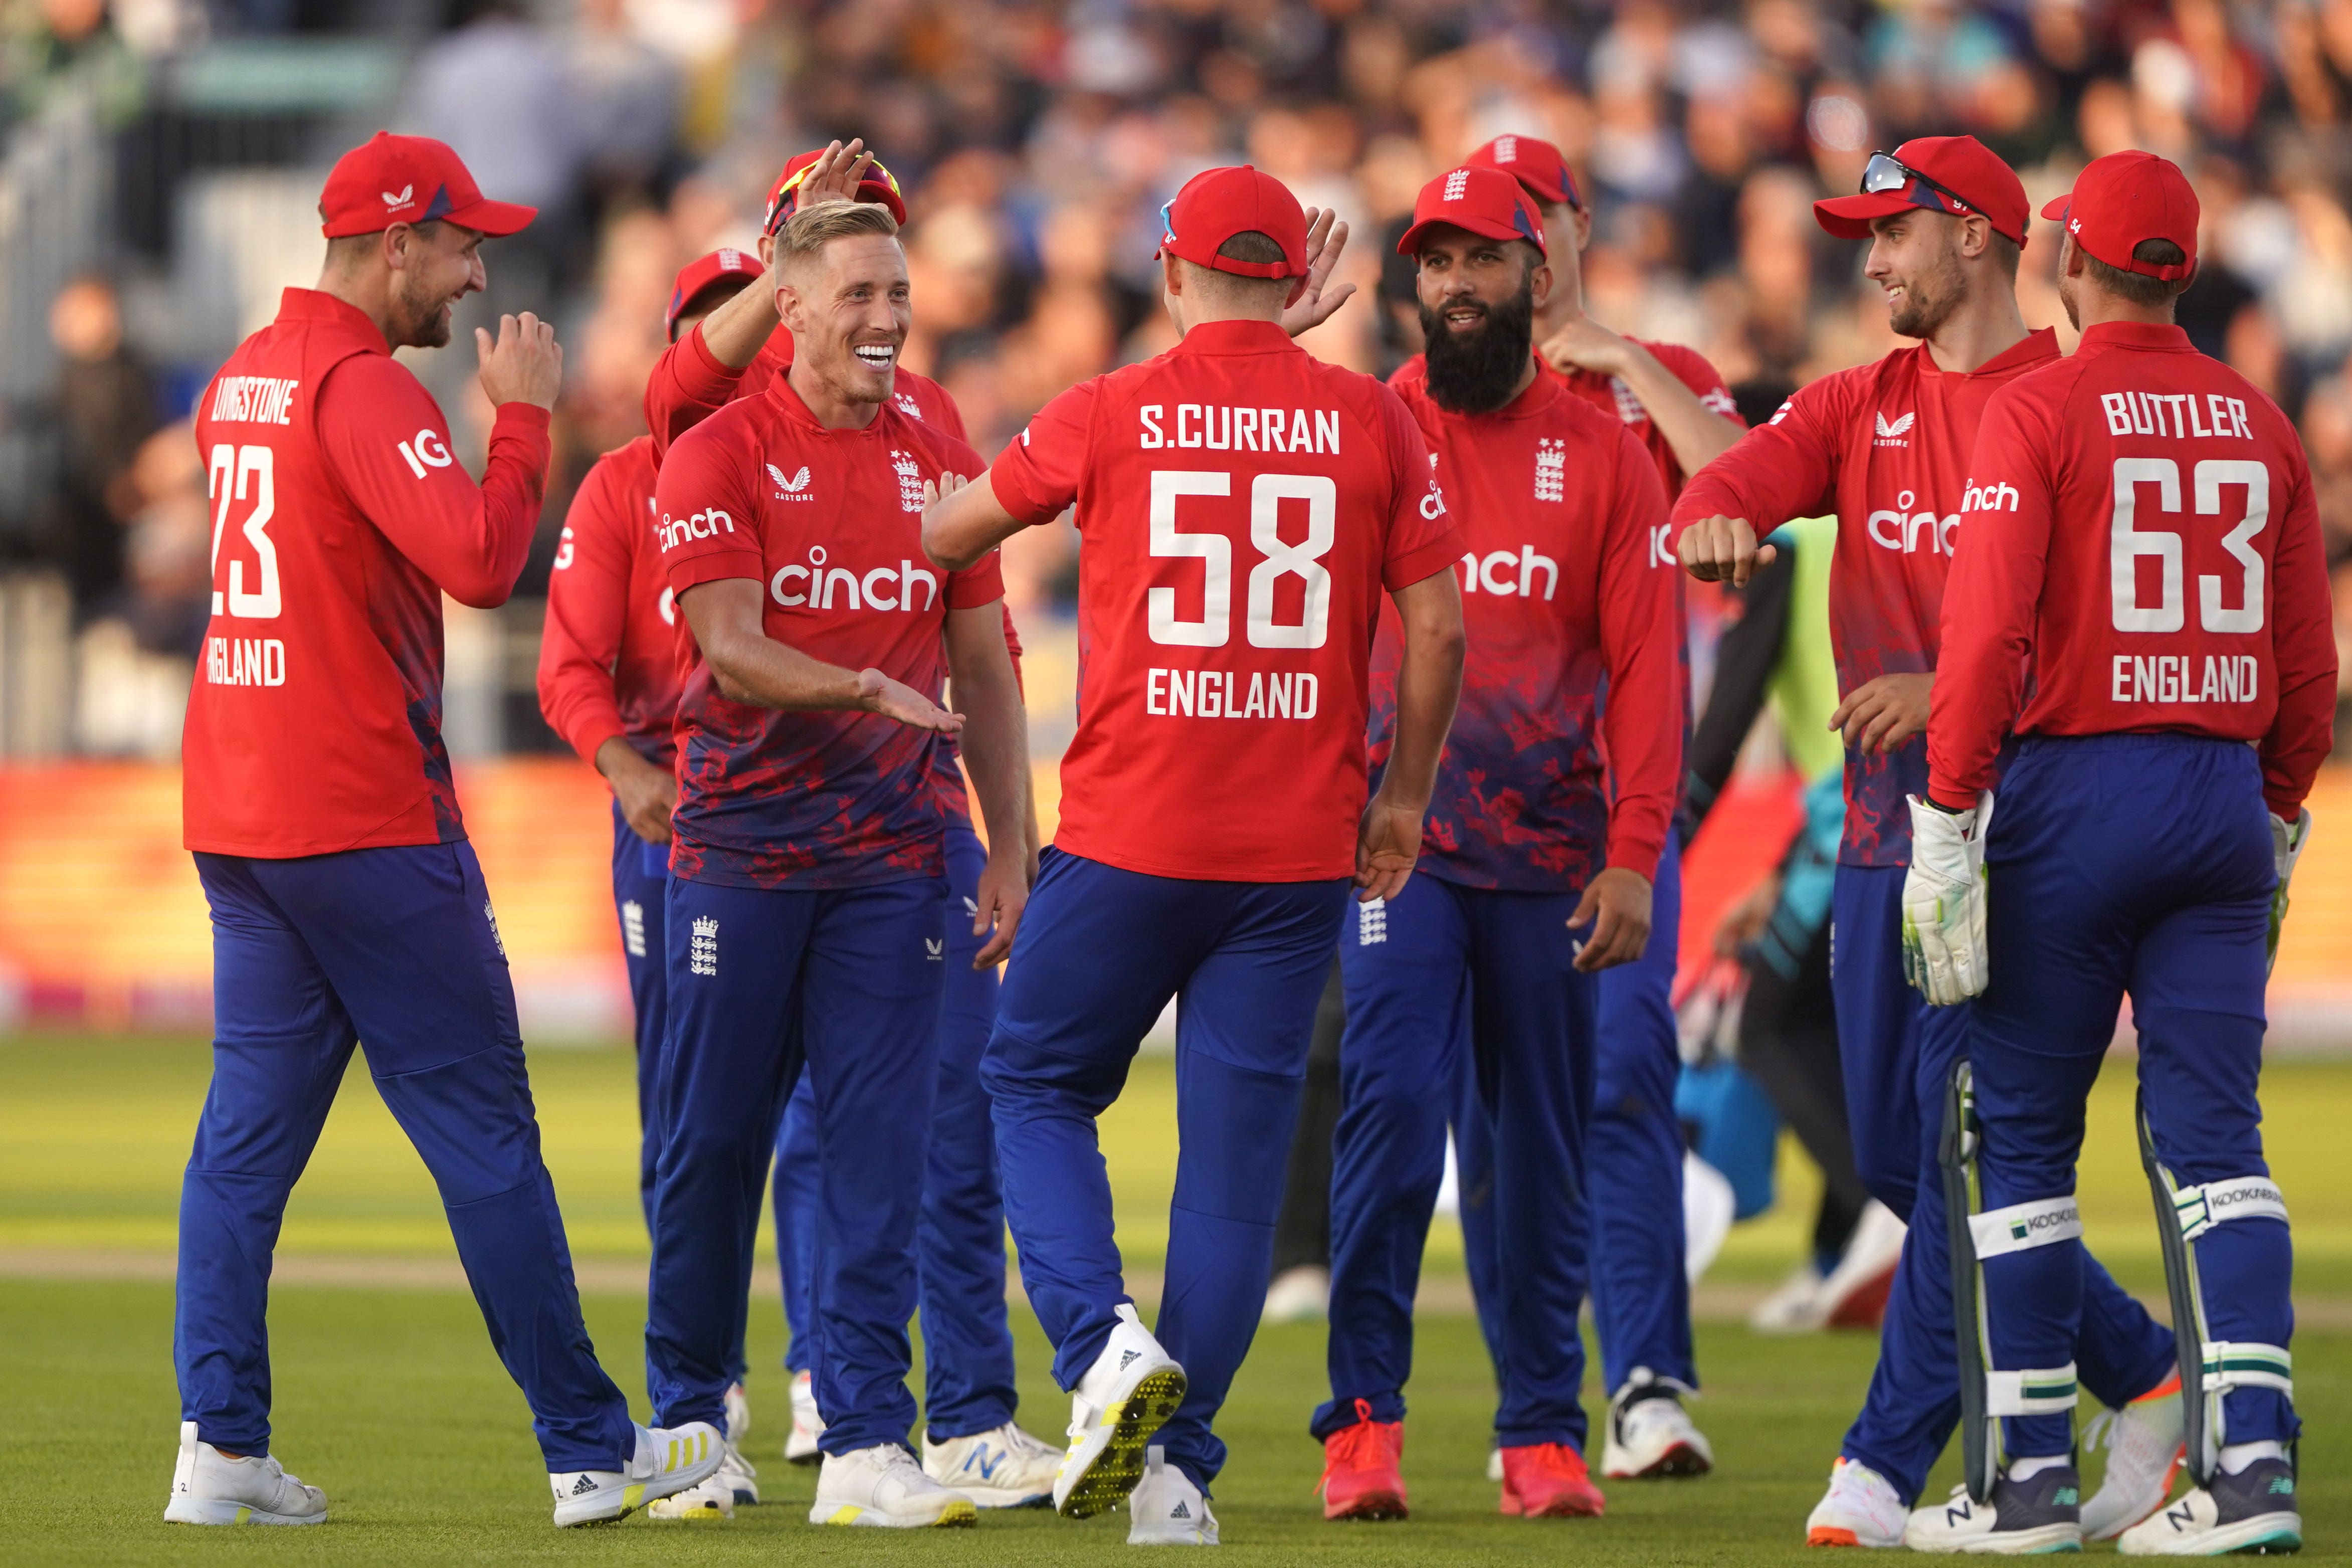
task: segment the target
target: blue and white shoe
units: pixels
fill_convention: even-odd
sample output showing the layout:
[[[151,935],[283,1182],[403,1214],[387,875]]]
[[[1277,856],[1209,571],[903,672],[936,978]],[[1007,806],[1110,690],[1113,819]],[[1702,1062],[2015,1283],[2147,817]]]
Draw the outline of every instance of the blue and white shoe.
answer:
[[[2299,1552],[2303,1542],[2302,1521],[2297,1510],[2294,1465],[2284,1458],[2259,1458],[2236,1475],[2216,1474],[2209,1488],[2197,1488],[2119,1536],[2118,1550],[2127,1555],[2177,1555],[2273,1554]]]
[[[922,1444],[923,1468],[933,1480],[960,1492],[982,1509],[1015,1509],[1051,1504],[1055,1478],[1062,1458],[1060,1451],[1009,1421],[992,1430],[934,1443],[926,1433]]]
[[[616,1521],[656,1500],[696,1488],[717,1473],[728,1448],[721,1430],[708,1422],[693,1422],[670,1430],[635,1426],[635,1448],[626,1471],[551,1472],[549,1479],[554,1499],[553,1521],[559,1528]]]
[[[2070,1465],[2060,1465],[2040,1470],[2021,1481],[2001,1474],[1985,1502],[1975,1502],[1963,1486],[1956,1488],[1944,1504],[1913,1510],[1904,1531],[1904,1544],[1917,1552],[1980,1554],[2036,1554],[2082,1552],[2079,1473]]]

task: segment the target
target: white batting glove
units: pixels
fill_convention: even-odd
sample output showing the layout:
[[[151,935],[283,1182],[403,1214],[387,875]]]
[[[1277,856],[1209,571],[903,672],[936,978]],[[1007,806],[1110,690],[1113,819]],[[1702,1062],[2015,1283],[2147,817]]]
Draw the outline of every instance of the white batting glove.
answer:
[[[2300,856],[2309,840],[2313,819],[2307,808],[2301,810],[2292,826],[2275,814],[2269,815],[2278,882],[2271,900],[2266,946],[2266,975],[2274,965],[2289,902],[2289,883]]]
[[[1908,796],[1913,833],[1911,861],[1902,893],[1902,935],[1906,979],[1934,1005],[1954,1005],[1982,993],[1988,982],[1984,842],[1994,797],[1987,791],[1976,808],[1950,814],[1916,795]]]

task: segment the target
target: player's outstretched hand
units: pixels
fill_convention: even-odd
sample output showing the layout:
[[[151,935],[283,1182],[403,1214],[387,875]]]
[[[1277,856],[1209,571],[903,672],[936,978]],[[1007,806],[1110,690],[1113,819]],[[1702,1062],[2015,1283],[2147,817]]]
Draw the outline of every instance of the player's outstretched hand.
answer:
[[[1331,286],[1328,281],[1349,238],[1349,226],[1329,210],[1308,208],[1306,213],[1308,223],[1306,254],[1307,260],[1307,286],[1297,301],[1286,309],[1280,321],[1284,330],[1294,338],[1328,320],[1358,289],[1352,281]]]
[[[846,143],[833,141],[804,174],[795,197],[795,212],[823,202],[856,200],[857,188],[875,161],[861,140],[854,137]]]
[[[1846,745],[1865,753],[1892,752],[1914,736],[1924,731],[1928,724],[1934,674],[1929,672],[1888,674],[1873,679],[1846,697],[1831,716],[1828,728],[1842,731]]]
[[[1577,948],[1574,964],[1580,972],[1594,973],[1635,960],[1644,952],[1652,926],[1653,889],[1650,881],[1624,867],[1611,867],[1601,871],[1588,886],[1574,913],[1566,923],[1571,931],[1590,926],[1592,932]]]
[[[889,718],[910,727],[951,735],[960,732],[964,723],[963,716],[944,710],[920,693],[871,667],[859,672],[858,684],[859,705],[864,710]]]
[[[555,339],[553,327],[528,311],[519,316],[502,315],[495,340],[488,330],[476,327],[481,386],[494,405],[519,401],[551,410],[562,390],[563,352]]]
[[[1408,880],[1419,856],[1423,828],[1423,810],[1390,801],[1382,795],[1374,795],[1360,819],[1355,882],[1360,903],[1397,897]]]
[[[923,480],[922,496],[923,509],[926,514],[940,501],[967,487],[971,481],[966,477],[943,470],[935,481],[929,479]]]
[[[1755,572],[1777,558],[1777,547],[1759,543],[1748,520],[1717,515],[1687,525],[1678,540],[1677,552],[1682,565],[1696,581],[1729,583],[1733,587],[1744,586]]]
[[[973,959],[974,971],[993,967],[1008,955],[1026,905],[1031,882],[1026,843],[1009,847],[1002,857],[992,851],[977,886],[972,935],[989,937]]]

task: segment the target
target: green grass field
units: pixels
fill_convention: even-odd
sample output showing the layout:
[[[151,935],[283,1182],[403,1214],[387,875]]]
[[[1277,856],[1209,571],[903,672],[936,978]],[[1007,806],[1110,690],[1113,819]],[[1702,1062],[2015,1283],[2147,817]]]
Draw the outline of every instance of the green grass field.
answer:
[[[38,1037],[0,1042],[0,1425],[12,1482],[0,1503],[0,1562],[124,1563],[228,1559],[379,1562],[894,1560],[1036,1563],[1097,1560],[1124,1547],[1122,1517],[1074,1525],[1041,1513],[985,1516],[978,1531],[908,1537],[815,1531],[804,1523],[814,1475],[781,1463],[782,1325],[765,1263],[751,1323],[757,1426],[751,1442],[770,1501],[723,1528],[630,1524],[605,1531],[554,1531],[522,1403],[494,1361],[470,1299],[448,1281],[453,1256],[428,1180],[362,1077],[349,1083],[287,1221],[273,1319],[278,1455],[332,1498],[332,1523],[319,1531],[184,1531],[159,1522],[175,1432],[168,1273],[179,1175],[209,1066],[200,1046]],[[1304,1424],[1322,1388],[1319,1326],[1265,1331],[1219,1424],[1234,1456],[1215,1491],[1226,1543],[1264,1562],[1506,1562],[1569,1556],[1601,1563],[1743,1563],[1799,1558],[1801,1526],[1867,1377],[1875,1343],[1862,1335],[1762,1341],[1730,1320],[1701,1322],[1702,1423],[1717,1446],[1718,1473],[1697,1482],[1612,1485],[1605,1521],[1529,1522],[1499,1519],[1482,1473],[1493,1386],[1471,1321],[1458,1313],[1423,1313],[1407,1459],[1415,1518],[1395,1526],[1326,1526],[1313,1490],[1321,1460]],[[2299,1256],[2298,1402],[2307,1421],[2303,1502],[2314,1558],[2352,1561],[2352,1063],[2275,1064],[2267,1085],[2273,1163],[2294,1213]],[[630,1068],[623,1051],[539,1053],[532,1070],[549,1153],[581,1262],[589,1324],[615,1379],[641,1401],[642,1291],[625,1289],[646,1250],[635,1211]],[[1174,1157],[1170,1064],[1146,1058],[1104,1129],[1131,1266],[1157,1270]],[[2126,1078],[2115,1070],[2098,1097],[2083,1192],[2090,1238],[2129,1286],[2160,1291],[2147,1201],[2129,1153]],[[1780,1211],[1738,1230],[1711,1280],[1761,1285],[1792,1261],[1810,1192],[1792,1163]],[[1066,1416],[1033,1319],[1018,1309],[1025,1426],[1055,1438]],[[1459,1277],[1458,1236],[1442,1223],[1430,1248],[1433,1277]]]

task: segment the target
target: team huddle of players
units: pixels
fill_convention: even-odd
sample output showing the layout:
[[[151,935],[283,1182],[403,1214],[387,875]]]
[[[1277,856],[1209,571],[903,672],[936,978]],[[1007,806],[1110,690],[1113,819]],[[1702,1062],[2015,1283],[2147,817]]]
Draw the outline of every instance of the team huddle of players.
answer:
[[[1061,394],[990,464],[942,388],[898,364],[912,318],[896,181],[855,142],[793,158],[772,191],[758,258],[722,249],[680,272],[642,437],[599,461],[574,500],[553,571],[540,689],[551,722],[613,785],[614,894],[637,1013],[653,1427],[637,1426],[589,1351],[527,1093],[502,952],[438,742],[439,592],[492,604],[512,590],[542,479],[561,356],[530,316],[479,342],[497,421],[481,489],[451,466],[442,416],[386,349],[444,341],[484,238],[522,226],[438,142],[379,135],[328,181],[329,268],[222,371],[268,395],[207,398],[219,649],[190,700],[186,816],[217,928],[218,1063],[184,1197],[177,1353],[184,1412],[169,1520],[316,1523],[326,1500],[269,1458],[264,1302],[278,1218],[354,1042],[437,1178],[495,1344],[532,1405],[561,1523],[724,1517],[758,1498],[742,1384],[753,1237],[772,1173],[795,1374],[788,1458],[821,1459],[813,1523],[969,1525],[981,1507],[1128,1508],[1133,1544],[1215,1544],[1216,1415],[1258,1324],[1312,1018],[1336,950],[1348,1003],[1332,1194],[1331,1399],[1313,1413],[1329,1519],[1405,1518],[1402,1443],[1416,1274],[1451,1133],[1482,1203],[1465,1237],[1500,1391],[1491,1467],[1508,1516],[1595,1516],[1578,1314],[1591,1295],[1608,1386],[1603,1478],[1703,1475],[1671,1100],[1677,800],[1688,712],[1680,574],[1743,585],[1791,518],[1837,516],[1830,600],[1849,762],[1832,969],[1859,1165],[1908,1229],[1874,1377],[1807,1531],[1814,1544],[2022,1553],[2119,1536],[2124,1551],[2186,1555],[2296,1546],[2286,1212],[2260,1153],[2262,993],[2333,704],[2335,655],[2308,470],[2284,418],[2169,323],[2195,262],[2197,204],[2177,168],[2143,153],[2100,159],[2052,207],[2076,353],[2022,324],[2012,287],[2029,213],[2017,175],[1970,138],[1926,138],[1871,160],[1860,194],[1817,204],[1824,227],[1861,239],[1906,349],[1811,384],[1752,433],[1697,355],[1619,337],[1583,316],[1577,263],[1591,217],[1556,148],[1506,135],[1423,189],[1407,232],[1427,350],[1386,384],[1318,362],[1291,340],[1341,308],[1344,228],[1253,168],[1207,170],[1169,203],[1160,259],[1177,347]],[[2160,1327],[2083,1250],[2072,1194],[2085,1096],[2127,994],[2142,1040],[2143,1135],[2180,1332]],[[1038,844],[1014,634],[994,547],[1066,513],[1079,531],[1079,714],[1053,846]],[[1126,1289],[1096,1121],[1173,998],[1181,1150],[1159,1320],[1147,1329]],[[1004,1226],[1074,1410],[1061,1450],[1018,1426],[1004,1298]],[[2115,1412],[2103,1487],[2082,1498],[2072,1422],[2080,1384]],[[1956,1425],[1969,1479],[1946,1504],[1913,1508]],[[917,1454],[908,1320],[921,1312],[928,1382]]]

